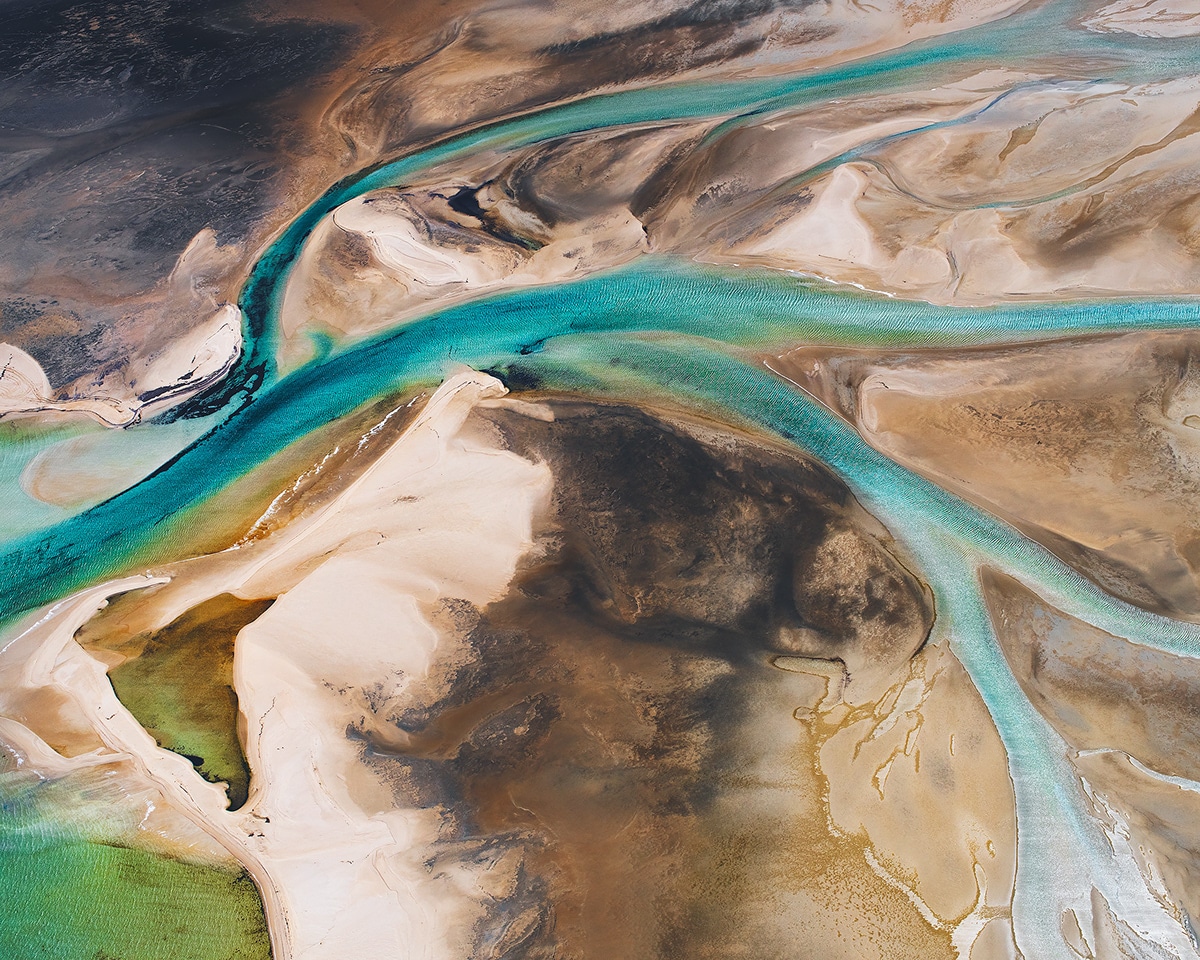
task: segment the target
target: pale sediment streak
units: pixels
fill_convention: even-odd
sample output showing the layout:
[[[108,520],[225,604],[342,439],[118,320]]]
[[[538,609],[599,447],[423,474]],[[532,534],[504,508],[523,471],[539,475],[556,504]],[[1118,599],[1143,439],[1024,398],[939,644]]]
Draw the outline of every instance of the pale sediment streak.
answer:
[[[1143,774],[1152,779],[1175,786],[1182,790],[1195,793],[1200,793],[1200,782],[1187,778],[1166,774],[1151,768],[1135,757],[1122,750],[1111,748],[1096,748],[1077,751],[1076,756],[1080,758],[1100,755],[1111,754],[1123,757],[1136,769]]]

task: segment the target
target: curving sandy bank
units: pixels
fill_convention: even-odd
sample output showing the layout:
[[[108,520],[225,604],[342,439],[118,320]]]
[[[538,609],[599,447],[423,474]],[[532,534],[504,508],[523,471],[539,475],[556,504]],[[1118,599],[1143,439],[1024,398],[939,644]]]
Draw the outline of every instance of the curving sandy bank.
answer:
[[[1109,33],[1129,33],[1144,37],[1161,38],[1185,37],[1200,34],[1200,8],[1194,0],[1119,0],[1103,7],[1082,21],[1083,25],[1093,31]]]
[[[467,373],[448,383],[400,440],[333,501],[280,531],[166,572],[168,576],[111,583],[58,606],[5,650],[2,662],[25,674],[30,691],[53,686],[78,718],[71,739],[102,741],[87,763],[129,762],[165,796],[168,805],[186,813],[245,865],[262,891],[277,957],[338,957],[383,949],[400,950],[420,939],[436,916],[445,927],[463,900],[452,885],[434,884],[433,895],[419,884],[424,872],[413,856],[437,832],[436,813],[395,810],[361,774],[357,746],[342,735],[357,709],[340,694],[351,688],[366,696],[393,696],[421,677],[436,639],[424,612],[443,594],[484,605],[503,589],[530,542],[530,519],[546,492],[546,470],[456,434],[473,405],[503,390],[492,379]],[[223,787],[202,783],[186,759],[159,749],[114,697],[102,664],[79,649],[71,635],[109,595],[157,584],[138,629],[161,627],[198,601],[226,591],[247,596],[280,595],[271,613],[242,632],[235,662],[237,690],[248,733],[247,754],[256,779],[250,801],[239,813],[226,812]],[[22,713],[27,727],[6,728],[5,739],[29,758],[59,756],[43,745],[54,712],[43,709]]]
[[[355,338],[476,295],[506,288],[558,282],[654,253],[791,271],[898,296],[962,305],[1134,294],[1192,294],[1200,290],[1194,214],[1200,81],[1195,76],[1139,85],[1043,76],[998,69],[960,77],[931,89],[872,96],[730,120],[642,126],[578,135],[508,152],[497,150],[430,170],[408,184],[355,199],[333,213],[316,229],[290,280],[281,320],[283,365],[300,364],[314,352],[307,335]]]
[[[1196,373],[1197,337],[1190,332],[1150,332],[994,348],[888,354],[801,348],[768,361],[768,365],[803,386],[852,423],[871,445],[969,500],[1009,520],[1112,593],[1151,610],[1194,620],[1200,616],[1200,530],[1194,520],[1200,492],[1196,479],[1200,456],[1200,396]]]
[[[136,415],[131,403],[104,396],[62,398],[57,396],[40,364],[31,356],[18,348],[8,344],[0,344],[0,415],[44,413],[84,413],[109,426],[124,426],[134,421]]]
[[[320,461],[232,548],[90,590],[53,608],[0,653],[6,684],[3,737],[26,762],[55,777],[79,764],[114,764],[131,791],[154,791],[158,810],[187,818],[214,856],[234,855],[255,877],[267,907],[276,958],[443,957],[567,948],[607,955],[649,955],[664,936],[733,957],[746,936],[761,943],[836,942],[848,910],[856,917],[854,947],[830,956],[886,958],[899,942],[927,957],[1005,958],[1016,834],[1003,751],[985,708],[945,646],[924,646],[933,611],[890,537],[823,468],[788,450],[697,421],[559,398],[516,402],[494,378],[467,371],[444,384],[406,428],[398,410],[357,441],[359,451],[322,487]],[[247,805],[230,813],[222,786],[203,783],[188,760],[160,749],[111,693],[104,669],[122,659],[94,645],[106,633],[119,652],[221,594],[275,601],[236,637],[234,677],[252,783]],[[904,810],[942,810],[935,842],[920,842]]]
[[[168,407],[222,380],[242,353],[241,311],[234,305],[225,304],[204,322],[156,350],[148,350],[133,359],[119,377],[109,377],[91,384],[54,389],[41,366],[32,356],[15,346],[0,343],[0,415],[61,414],[83,413],[110,427],[125,427]]]

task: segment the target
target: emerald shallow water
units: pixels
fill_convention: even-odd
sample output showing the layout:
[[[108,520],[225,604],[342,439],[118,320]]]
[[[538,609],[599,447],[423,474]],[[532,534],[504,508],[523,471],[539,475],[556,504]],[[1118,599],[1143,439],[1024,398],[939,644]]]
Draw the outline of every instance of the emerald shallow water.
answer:
[[[189,610],[161,630],[129,638],[116,631],[105,632],[108,612],[120,609],[120,597],[76,636],[85,649],[103,648],[131,658],[108,672],[116,696],[160,745],[189,759],[206,781],[227,784],[230,809],[239,809],[247,799],[250,774],[237,733],[238,701],[234,685],[233,660],[236,634],[271,606],[272,600],[245,601],[224,593]]]
[[[0,955],[7,960],[263,960],[272,955],[258,892],[245,872],[186,863],[142,849],[119,845],[118,823],[85,823],[89,810],[86,796],[63,797],[69,786],[54,789],[13,783],[0,776],[0,863],[3,867],[0,885]]]

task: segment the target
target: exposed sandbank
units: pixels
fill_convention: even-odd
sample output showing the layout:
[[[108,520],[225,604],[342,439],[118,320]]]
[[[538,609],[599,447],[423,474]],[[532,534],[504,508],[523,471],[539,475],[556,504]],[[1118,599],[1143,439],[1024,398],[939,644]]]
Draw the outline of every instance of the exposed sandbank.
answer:
[[[242,352],[241,313],[234,305],[228,303],[179,338],[156,347],[152,342],[143,344],[120,374],[55,390],[39,363],[31,355],[10,344],[0,344],[0,416],[9,415],[76,413],[87,414],[107,426],[127,426],[206,389],[225,377]]]
[[[1108,33],[1129,33],[1145,37],[1164,38],[1192,36],[1200,34],[1200,8],[1194,0],[1118,0],[1101,8],[1081,22],[1090,30]]]
[[[553,4],[414,0],[401,7],[375,0],[328,5],[307,0],[276,8],[234,0],[220,9],[200,13],[184,2],[150,10],[132,8],[95,17],[94,29],[76,30],[69,18],[21,13],[14,41],[0,61],[14,93],[0,109],[8,144],[0,171],[8,228],[0,242],[0,325],[4,340],[29,353],[49,373],[52,386],[82,397],[127,395],[131,388],[127,360],[156,338],[186,341],[221,302],[232,301],[252,264],[271,239],[331,183],[444,135],[582,96],[663,81],[733,78],[830,66],[1006,16],[1027,5],[1021,0],[921,3],[899,0],[868,6],[843,0],[817,7],[736,0],[711,5],[684,0],[598,5],[578,0]],[[126,58],[130,71],[97,69],[111,57]],[[182,37],[196,50],[179,73]]]
[[[1136,86],[989,70],[922,91],[858,97],[831,105],[775,112],[716,127],[709,121],[583,134],[511,152],[490,152],[430,170],[406,185],[355,199],[334,213],[316,230],[290,282],[282,318],[284,365],[308,359],[307,332],[351,338],[401,323],[419,313],[497,289],[562,281],[655,252],[804,273],[900,296],[968,306],[1027,299],[1200,293],[1189,184],[1198,176],[1194,143],[1200,83],[1193,77]]]
[[[1010,521],[1110,592],[1149,609],[1194,620],[1200,616],[1200,534],[1194,522],[1200,491],[1196,479],[1200,463],[1200,397],[1196,375],[1196,336],[1186,332],[1150,332],[1009,347],[895,354],[801,348],[768,361],[768,365],[814,394],[846,419],[877,449],[978,505]]]
[[[343,482],[316,497],[282,497],[256,531],[229,550],[162,568],[162,578],[107,585],[63,606],[0,657],[14,668],[64,649],[89,682],[56,672],[58,688],[77,714],[78,744],[102,742],[92,762],[109,762],[115,749],[252,871],[265,897],[277,956],[337,957],[386,949],[399,955],[462,956],[486,944],[527,951],[558,943],[579,950],[653,952],[665,934],[731,957],[746,935],[766,944],[816,938],[834,944],[850,909],[855,919],[845,956],[888,956],[899,941],[926,956],[955,957],[955,947],[1000,959],[1015,840],[1002,750],[981,702],[946,649],[922,647],[930,620],[929,603],[885,532],[826,471],[794,453],[685,419],[661,421],[632,409],[558,400],[509,401],[496,380],[469,372],[450,380],[386,450],[339,467]],[[247,806],[233,813],[185,759],[159,749],[111,694],[102,667],[70,638],[106,595],[143,584],[119,614],[126,634],[159,629],[219,593],[276,602],[237,636],[234,674],[253,780]],[[43,710],[28,711],[11,739],[16,750],[62,764],[45,740],[68,741]],[[917,843],[904,809],[942,808],[936,843]],[[949,763],[974,787],[947,790],[937,771]],[[641,920],[614,926],[610,909]]]
[[[138,732],[122,745],[158,780],[166,780],[189,809],[198,809],[256,878],[266,903],[277,956],[345,956],[347,951],[418,943],[423,910],[456,910],[452,891],[441,906],[416,903],[409,888],[422,870],[404,836],[436,829],[436,815],[399,810],[370,817],[345,795],[357,780],[358,747],[343,736],[357,709],[333,692],[340,689],[371,690],[382,676],[401,686],[416,674],[436,637],[421,617],[420,607],[443,590],[483,605],[505,585],[528,542],[521,530],[541,494],[545,472],[532,464],[486,450],[461,449],[454,441],[455,429],[478,399],[499,385],[474,375],[459,379],[442,392],[399,442],[335,499],[277,532],[171,571],[172,580],[148,596],[149,614],[142,620],[158,630],[200,601],[221,592],[280,597],[269,615],[241,633],[235,661],[235,683],[246,722],[248,759],[256,777],[249,804],[237,813],[226,812],[224,788],[205,784],[184,758],[158,749],[114,698],[99,664],[68,639],[79,624],[56,616],[25,639],[66,636],[71,647],[90,664],[107,691],[104,711]],[[352,638],[335,625],[346,625],[344,604],[350,595],[358,598]],[[75,693],[85,705],[98,696],[90,686]],[[491,482],[492,495],[479,498],[479,485]],[[269,876],[255,865],[272,862]],[[342,555],[319,562],[335,549]]]
[[[1011,578],[984,570],[982,580],[997,636],[1022,690],[1070,746],[1072,760],[1092,800],[1096,815],[1109,831],[1131,833],[1148,884],[1176,915],[1194,916],[1200,908],[1200,840],[1195,827],[1200,811],[1199,772],[1195,718],[1200,696],[1200,667],[1196,660],[1149,649],[1117,638],[1055,610]]]

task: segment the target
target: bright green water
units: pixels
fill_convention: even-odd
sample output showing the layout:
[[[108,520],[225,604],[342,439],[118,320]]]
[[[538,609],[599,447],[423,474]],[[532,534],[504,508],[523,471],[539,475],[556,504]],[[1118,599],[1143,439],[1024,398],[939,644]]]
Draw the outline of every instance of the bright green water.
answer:
[[[261,960],[271,957],[269,941],[258,892],[245,872],[189,864],[144,850],[104,843],[104,838],[126,832],[116,818],[104,816],[103,804],[89,804],[86,794],[67,785],[15,785],[0,774],[0,823],[4,824],[0,836],[0,955],[7,960]]]

